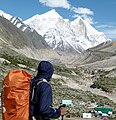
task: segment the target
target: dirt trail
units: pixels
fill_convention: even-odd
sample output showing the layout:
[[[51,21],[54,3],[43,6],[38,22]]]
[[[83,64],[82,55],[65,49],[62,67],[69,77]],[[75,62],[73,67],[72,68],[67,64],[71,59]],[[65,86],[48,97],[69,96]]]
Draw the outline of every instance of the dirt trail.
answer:
[[[114,94],[107,93],[103,91],[100,89],[95,88],[95,89],[89,87],[92,85],[92,81],[88,79],[89,80],[85,79],[87,80],[77,80],[80,82],[78,82],[74,80],[73,79],[58,75],[54,74],[54,76],[52,77],[57,78],[61,78],[67,81],[66,82],[65,84],[69,87],[75,89],[79,89],[85,91],[89,91],[93,93],[94,94],[106,97],[113,101],[115,104],[116,102],[116,93]]]
[[[111,100],[116,103],[116,94],[112,94],[108,93],[105,92],[100,89],[94,88],[96,89],[90,88],[91,82],[89,81],[83,81],[82,85],[79,84],[72,80],[68,80],[70,81],[67,81],[67,86],[75,89],[80,89],[84,91],[89,91],[93,93],[94,94],[106,97],[110,99]]]

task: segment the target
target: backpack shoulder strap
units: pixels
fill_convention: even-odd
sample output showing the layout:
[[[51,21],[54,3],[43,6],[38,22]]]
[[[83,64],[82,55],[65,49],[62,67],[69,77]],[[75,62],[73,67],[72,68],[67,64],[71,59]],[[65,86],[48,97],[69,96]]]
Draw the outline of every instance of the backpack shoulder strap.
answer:
[[[40,83],[45,82],[49,84],[47,80],[42,78],[42,79],[39,80],[36,85],[33,86],[32,91],[31,97],[31,101],[33,101],[35,90],[35,89]]]
[[[40,83],[44,82],[48,83],[49,82],[45,79],[40,79],[34,87],[34,88],[40,84]]]

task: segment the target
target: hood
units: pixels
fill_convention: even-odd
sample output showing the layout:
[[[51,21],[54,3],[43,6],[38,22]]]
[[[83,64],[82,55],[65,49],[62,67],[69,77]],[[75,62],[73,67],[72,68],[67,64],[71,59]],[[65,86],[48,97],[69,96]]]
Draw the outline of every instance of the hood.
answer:
[[[41,61],[38,66],[37,70],[38,70],[36,77],[40,79],[43,78],[47,80],[49,83],[51,76],[52,78],[53,72],[54,72],[53,67],[51,63],[47,61]]]

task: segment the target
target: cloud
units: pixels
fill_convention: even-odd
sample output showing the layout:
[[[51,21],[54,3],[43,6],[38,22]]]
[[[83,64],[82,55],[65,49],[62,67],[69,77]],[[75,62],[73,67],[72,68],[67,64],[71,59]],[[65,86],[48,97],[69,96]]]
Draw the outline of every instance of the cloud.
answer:
[[[98,25],[95,27],[100,28],[108,28],[113,29],[111,28],[116,29],[116,26],[114,25]]]
[[[72,17],[74,18],[78,18],[79,16],[89,23],[90,24],[94,24],[93,19],[93,18],[86,15],[82,15],[76,14]]]
[[[90,9],[86,8],[78,8],[72,7],[71,10],[75,13],[77,13],[73,16],[71,17],[76,18],[79,16],[81,17],[90,24],[94,24],[93,19],[93,18],[89,16],[94,14]]]
[[[84,20],[88,22],[90,24],[94,24],[93,19],[92,17],[86,15],[82,15],[82,18],[84,18]]]
[[[114,25],[99,25],[95,27],[97,28],[97,29],[102,32],[106,34],[105,35],[109,38],[113,40],[116,40],[116,26]]]
[[[71,10],[75,13],[80,14],[93,15],[94,14],[93,11],[89,10],[91,9],[79,7],[79,8],[72,7]]]
[[[89,10],[91,9],[85,8],[80,7],[78,8],[72,7],[71,10],[72,11],[76,14],[75,15],[71,17],[76,18],[79,16],[81,17],[90,24],[94,24],[93,19],[90,15],[94,15],[93,11]]]
[[[74,7],[69,4],[68,0],[39,0],[39,2],[46,6],[51,7],[57,8],[58,7],[64,8],[70,10],[74,12],[75,14],[75,15],[71,17],[76,18],[79,16],[80,16],[89,23],[92,24],[93,24],[93,20],[92,17],[89,16],[94,14],[93,11],[89,10],[91,9],[79,7],[79,8]]]
[[[61,7],[66,9],[70,9],[70,5],[71,6],[68,1],[69,0],[40,0],[38,1],[46,6],[51,7]]]

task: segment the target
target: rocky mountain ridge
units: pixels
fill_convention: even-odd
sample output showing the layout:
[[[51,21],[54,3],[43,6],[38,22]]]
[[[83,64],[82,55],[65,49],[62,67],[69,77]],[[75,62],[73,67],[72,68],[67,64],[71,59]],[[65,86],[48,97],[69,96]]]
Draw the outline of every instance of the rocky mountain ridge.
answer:
[[[104,34],[100,32],[99,32],[89,24],[80,17],[79,17],[73,21],[70,21],[62,18],[55,10],[52,10],[40,15],[36,15],[29,19],[25,21],[23,21],[19,18],[17,18],[5,13],[2,11],[0,11],[0,15],[4,17],[10,21],[12,23],[23,31],[30,30],[30,33],[36,30],[37,33],[42,36],[49,45],[49,46],[55,50],[61,55],[67,55],[67,53],[75,54],[80,53],[85,50],[91,47],[93,47],[103,42],[108,40]]]
[[[99,32],[88,23],[85,21],[80,17],[79,17],[73,21],[68,21],[70,20],[63,19],[63,17],[58,14],[55,10],[52,10],[40,15],[36,15],[24,21],[24,23],[28,25],[32,28],[36,30],[39,34],[43,36],[48,44],[54,49],[58,51],[65,51],[68,53],[74,53],[72,52],[80,53],[85,50],[89,48],[93,47],[103,42],[108,40],[104,34],[104,33]]]
[[[3,13],[5,12],[0,11],[1,19],[1,34],[0,38],[1,42],[1,48],[3,48],[3,46],[5,46],[4,48],[8,49],[10,48],[11,50],[16,52],[27,56],[36,59],[46,59],[51,60],[57,63],[61,63],[70,64],[75,66],[97,62],[97,61],[101,61],[109,57],[109,58],[112,57],[111,60],[111,61],[116,59],[113,57],[115,54],[116,53],[111,51],[114,50],[115,52],[115,44],[113,45],[112,43],[114,42],[110,41],[106,40],[106,41],[93,48],[87,49],[84,53],[83,51],[80,55],[78,54],[68,54],[71,52],[66,53],[65,55],[66,57],[58,52],[58,53],[51,49],[51,48],[45,40],[44,37],[46,36],[43,37],[37,33],[37,31],[28,25],[24,24],[20,18],[16,18],[10,15]],[[70,26],[69,27],[73,26],[74,29],[74,26],[80,28],[79,26],[81,25],[83,26],[81,31],[78,29],[77,33],[80,34],[81,38],[83,36],[87,37],[92,29],[93,33],[98,33],[96,34],[101,35],[104,33],[100,33],[93,28],[87,23],[79,17],[79,18],[74,21],[71,22],[62,18],[55,10],[53,10],[44,14],[35,16],[37,21],[34,22],[38,22],[38,17],[46,19],[45,21],[47,22],[47,17],[52,20],[53,20],[54,17],[54,21],[56,20],[52,26],[53,28],[55,23],[56,27],[59,23],[62,23],[65,27],[62,28],[63,29],[70,32],[71,31],[67,28],[66,28],[68,23],[70,23]],[[91,41],[90,38],[91,44],[96,44],[97,41],[95,40]],[[74,49],[73,45],[70,49],[70,52],[72,49],[72,53],[75,53],[73,47]],[[108,51],[100,50],[100,49],[104,47]],[[51,14],[54,14],[53,18],[49,15]],[[3,18],[3,17],[7,18],[10,22]],[[14,26],[9,22],[13,23],[16,26]],[[68,40],[73,43],[75,41],[72,41]],[[49,23],[44,26],[48,25],[49,28]],[[86,33],[88,30],[91,30],[87,33]],[[43,30],[46,30],[42,28],[40,28]],[[87,30],[87,28],[91,28],[90,29]],[[86,32],[82,32],[84,31],[83,30],[86,31]],[[18,28],[14,27],[17,26]],[[57,21],[60,20],[60,22]],[[39,27],[37,26],[36,26],[37,28]],[[86,42],[86,41],[87,40],[83,41]],[[1,49],[2,52],[3,49]],[[76,24],[79,23],[81,24]],[[75,29],[76,30],[77,30],[76,28]],[[108,47],[109,45],[109,49]],[[111,45],[111,49],[110,47]]]
[[[9,21],[6,19],[2,17],[0,17],[0,34],[1,32],[0,39],[0,50],[2,54],[4,52],[17,55],[15,54],[21,54],[28,57],[35,59],[48,59],[52,58],[51,59],[56,57],[59,55],[54,51],[53,51],[43,38],[42,36],[38,35],[38,33],[34,30],[30,32],[30,28],[25,30],[25,32],[22,31],[15,26]]]

